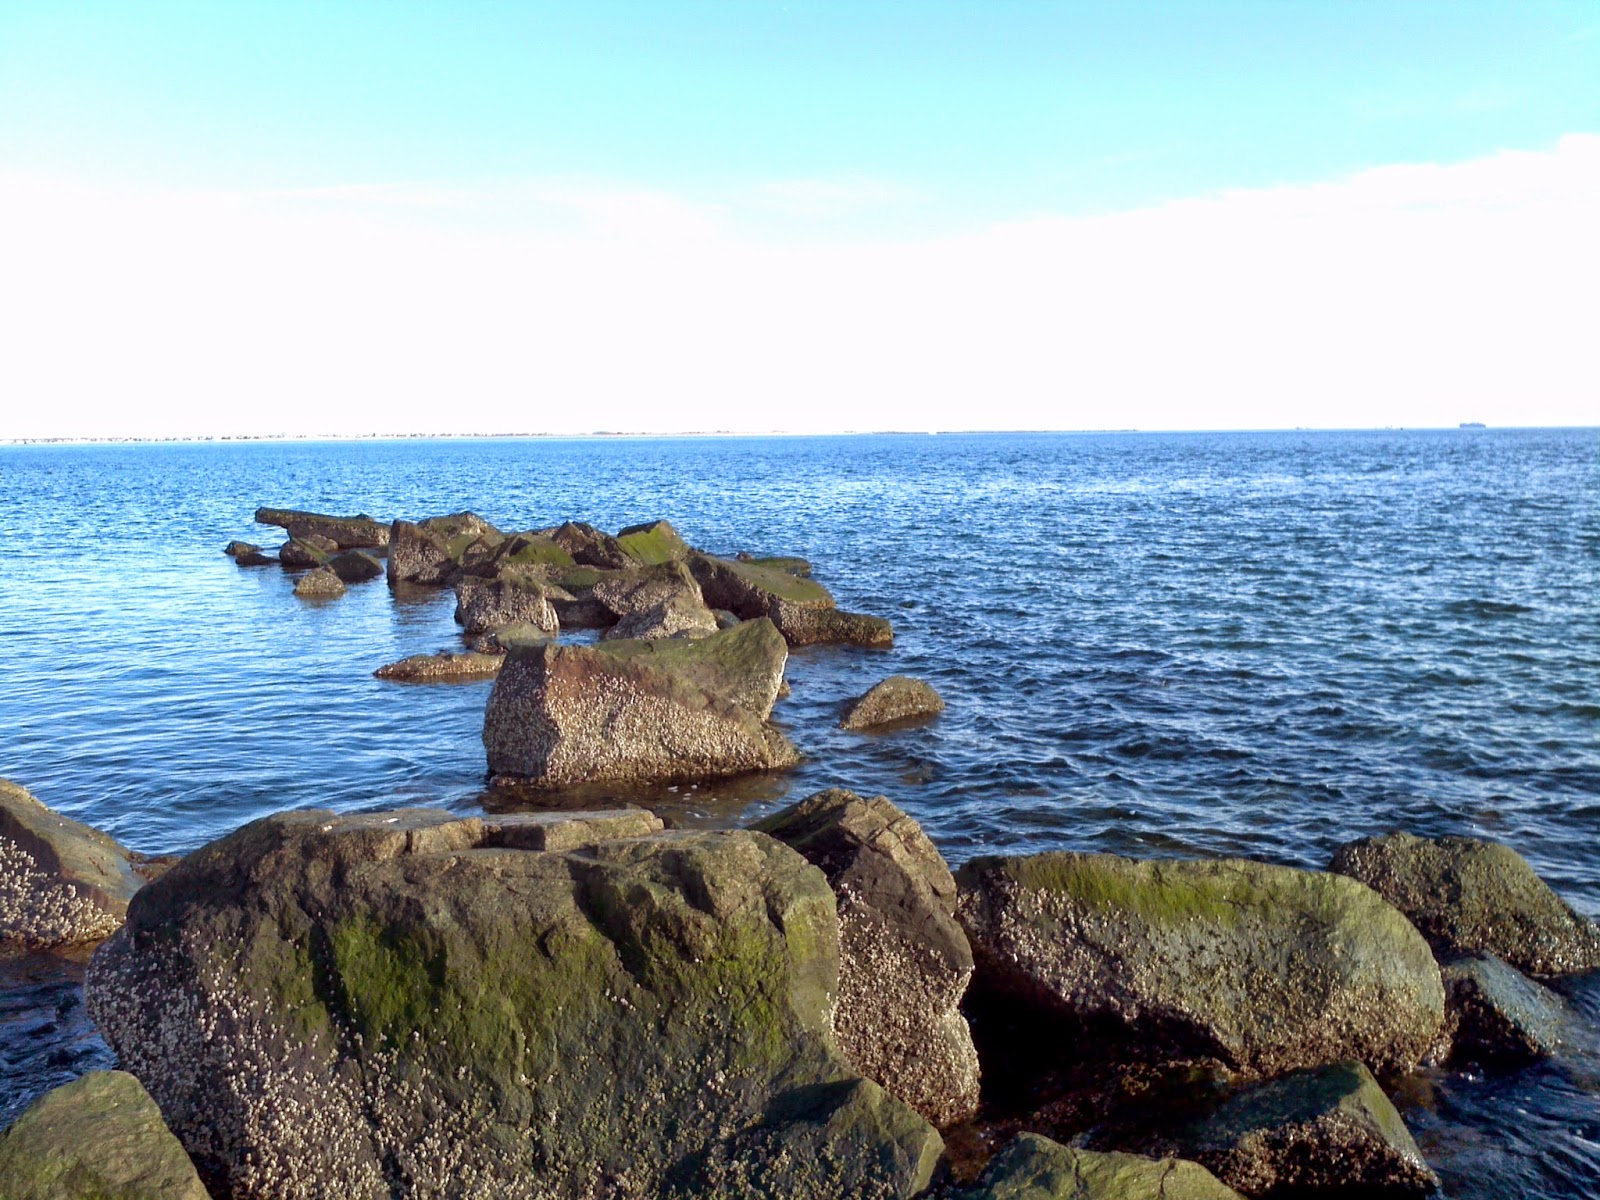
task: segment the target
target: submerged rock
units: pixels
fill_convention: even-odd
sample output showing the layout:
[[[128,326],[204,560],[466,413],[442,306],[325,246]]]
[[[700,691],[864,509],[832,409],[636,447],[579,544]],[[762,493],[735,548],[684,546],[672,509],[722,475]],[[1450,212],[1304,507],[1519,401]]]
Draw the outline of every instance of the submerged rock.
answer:
[[[530,626],[551,635],[559,632],[560,622],[545,585],[536,578],[521,574],[509,574],[492,580],[464,579],[457,587],[456,619],[463,624],[467,634],[478,634],[513,625]]]
[[[794,848],[825,872],[838,900],[841,946],[841,976],[833,1023],[841,1050],[857,1069],[912,1106],[937,1126],[948,1126],[975,1114],[979,1098],[979,1062],[970,1031],[958,1007],[972,973],[972,954],[966,937],[954,918],[955,884],[942,857],[918,824],[882,796],[866,800],[846,790],[820,792],[754,826]]]
[[[364,514],[353,516],[336,516],[303,511],[261,507],[255,511],[257,523],[284,528],[292,539],[303,539],[314,536],[333,540],[336,549],[388,546],[390,533],[389,526]]]
[[[1488,954],[1530,974],[1552,976],[1600,968],[1600,928],[1565,904],[1516,852],[1502,844],[1456,836],[1430,839],[1399,832],[1347,843],[1336,852],[1329,869],[1366,883],[1407,916],[1441,954]]]
[[[346,594],[347,589],[344,583],[332,569],[325,565],[308,572],[299,579],[294,589],[294,594],[303,599],[331,599],[341,597]]]
[[[1494,957],[1469,957],[1446,962],[1441,971],[1446,991],[1447,1019],[1455,1059],[1483,1063],[1524,1062],[1553,1056],[1568,1042],[1571,1016],[1563,999],[1553,991],[1534,982]]]
[[[428,518],[416,523],[396,519],[390,526],[388,543],[387,578],[391,586],[403,583],[438,585],[453,584],[471,547],[486,543],[498,545],[499,534],[493,525],[475,513],[465,512]]]
[[[227,543],[224,553],[235,560],[236,564],[242,567],[271,565],[276,560],[264,554],[261,547],[250,543],[235,540]]]
[[[472,651],[465,653],[445,653],[414,655],[379,668],[373,673],[377,678],[421,682],[489,678],[499,673],[504,654],[481,653]]]
[[[134,902],[128,927],[95,955],[86,987],[91,1013],[125,1064],[146,1084],[209,1182],[236,1200],[488,1196],[560,1200],[722,1197],[822,1200],[911,1197],[927,1187],[942,1146],[935,1130],[844,1063],[828,1030],[839,960],[833,896],[822,875],[787,847],[751,831],[666,833],[539,852],[510,844],[536,824],[418,811],[343,817],[307,811],[270,816],[196,852]]]
[[[769,622],[755,621],[701,640],[611,641],[592,646],[512,646],[488,703],[483,734],[491,774],[538,787],[562,787],[597,781],[636,783],[688,780],[789,766],[799,759],[793,745],[768,721],[787,657],[784,642]]]
[[[312,535],[305,538],[293,538],[281,546],[278,553],[278,562],[287,569],[313,569],[327,564],[333,555],[339,551],[337,545],[333,540]]]
[[[1209,1167],[1222,1181],[1246,1196],[1256,1197],[1279,1191],[1300,1193],[1425,1194],[1440,1185],[1394,1107],[1364,1064],[1350,1061],[1294,1073],[1240,1093],[1203,1120],[1177,1133],[1179,1151]]]
[[[1008,1143],[990,1162],[974,1191],[963,1200],[1239,1200],[1238,1195],[1198,1163],[1172,1158],[1150,1158],[1132,1154],[1071,1149],[1037,1134],[1021,1134]]]
[[[129,901],[151,872],[146,860],[130,852],[105,833],[53,812],[20,785],[0,778],[0,945],[39,948],[93,942],[107,937],[122,925]]]
[[[9,1200],[209,1200],[208,1194],[178,1139],[168,1130],[156,1105],[135,1077],[123,1071],[96,1071],[41,1096],[0,1136],[0,1195]]]
[[[1141,861],[1100,854],[1047,853],[1029,857],[973,859],[957,875],[961,917],[987,988],[1084,1024],[1110,1020],[1146,1053],[1210,1057],[1246,1075],[1264,1075],[1356,1057],[1386,1069],[1412,1069],[1436,1050],[1444,1022],[1442,983],[1429,947],[1404,917],[1365,887],[1343,877],[1247,861]]]
[[[896,674],[884,680],[847,704],[839,726],[848,730],[861,730],[899,720],[938,714],[945,709],[943,699],[933,687],[922,680]]]

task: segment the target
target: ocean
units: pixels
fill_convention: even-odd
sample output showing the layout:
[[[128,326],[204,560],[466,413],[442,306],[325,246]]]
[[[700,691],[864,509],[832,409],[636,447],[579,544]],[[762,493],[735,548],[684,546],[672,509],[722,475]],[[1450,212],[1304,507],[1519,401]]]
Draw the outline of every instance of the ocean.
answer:
[[[490,682],[412,686],[373,679],[373,669],[410,654],[461,646],[449,592],[396,601],[380,579],[331,604],[302,604],[279,568],[240,569],[220,551],[234,537],[274,547],[282,536],[251,521],[258,504],[412,519],[470,508],[508,530],[582,519],[607,529],[663,517],[705,550],[804,555],[844,608],[890,617],[898,635],[892,651],[820,646],[794,652],[777,718],[806,760],[786,774],[625,795],[679,824],[723,825],[755,818],[829,785],[888,796],[921,822],[954,865],[976,854],[1077,848],[1138,856],[1239,856],[1320,868],[1343,841],[1396,828],[1508,842],[1580,911],[1600,915],[1600,430],[827,436],[0,446],[0,775],[145,853],[188,851],[254,818],[287,808],[369,809],[430,804],[466,812],[520,801],[486,791],[481,722]],[[1489,1077],[1434,1072],[1399,1099],[1452,1198],[1600,1196],[1600,1055],[1582,1051],[1547,1065]],[[0,1124],[37,1092],[111,1059],[82,1016],[79,964],[34,955],[0,962]],[[892,672],[925,677],[946,697],[947,713],[921,726],[866,737],[836,729],[838,703]],[[1561,985],[1590,1023],[1600,1023],[1600,978]]]

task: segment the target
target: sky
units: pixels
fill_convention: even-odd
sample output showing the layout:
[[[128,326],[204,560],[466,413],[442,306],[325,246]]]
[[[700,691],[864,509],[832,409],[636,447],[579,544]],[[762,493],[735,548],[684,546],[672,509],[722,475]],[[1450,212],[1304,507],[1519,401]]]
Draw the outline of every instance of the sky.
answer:
[[[947,429],[1151,429],[1600,424],[1600,3],[1562,2],[1021,3],[1016,0],[366,3],[0,2],[0,438]]]

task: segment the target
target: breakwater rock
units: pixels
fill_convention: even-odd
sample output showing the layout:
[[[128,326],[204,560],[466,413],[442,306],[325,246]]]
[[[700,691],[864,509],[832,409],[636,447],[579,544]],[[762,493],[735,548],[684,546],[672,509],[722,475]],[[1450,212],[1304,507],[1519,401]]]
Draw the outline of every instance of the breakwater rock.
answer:
[[[547,841],[561,817],[479,819],[415,810],[349,817],[306,811],[266,818],[196,852],[134,899],[127,927],[98,950],[88,974],[89,1009],[126,1066],[146,1085],[214,1191],[241,1199],[490,1196],[535,1200],[782,1197],[786,1200],[911,1197],[928,1186],[943,1146],[930,1124],[847,1065],[829,1031],[840,960],[834,897],[823,874],[790,849],[757,832],[651,833],[648,814],[620,815],[642,836],[618,837],[616,825],[569,834],[565,850],[521,848],[532,829]]]
[[[486,708],[483,738],[491,774],[509,781],[554,788],[595,781],[634,783],[697,779],[789,766],[799,760],[795,748],[769,721],[788,655],[783,639],[769,621],[757,620],[700,640],[608,641],[592,647],[512,644]]]
[[[1010,1141],[989,1164],[976,1189],[958,1194],[961,1200],[1239,1200],[1239,1196],[1199,1164],[1184,1160],[1069,1148],[1037,1134],[1021,1134]]]
[[[317,537],[330,539],[339,550],[367,547],[383,547],[389,545],[390,527],[364,514],[352,516],[337,516],[299,510],[259,507],[255,513],[255,521],[261,524],[283,528],[293,540]]]

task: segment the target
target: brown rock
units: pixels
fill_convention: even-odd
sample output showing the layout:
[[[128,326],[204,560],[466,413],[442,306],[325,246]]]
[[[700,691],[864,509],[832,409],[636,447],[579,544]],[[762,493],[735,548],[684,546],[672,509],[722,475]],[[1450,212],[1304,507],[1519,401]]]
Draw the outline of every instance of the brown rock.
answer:
[[[331,599],[341,597],[346,594],[346,585],[328,566],[322,566],[308,572],[300,578],[294,589],[294,594],[303,599]]]
[[[937,714],[944,710],[944,702],[935,689],[924,681],[897,674],[881,681],[861,696],[848,702],[839,727],[850,730],[861,730],[899,720]]]
[[[296,510],[282,510],[263,507],[256,510],[255,519],[257,523],[284,528],[292,539],[304,539],[315,536],[333,540],[335,550],[387,546],[389,538],[389,526],[363,514],[350,517],[334,516]]]
[[[309,535],[302,538],[293,538],[280,547],[277,560],[287,569],[311,569],[325,565],[338,550],[337,544],[331,539],[315,535]]]
[[[458,603],[455,618],[464,625],[467,634],[477,634],[512,625],[531,626],[552,635],[560,630],[560,622],[545,585],[536,578],[521,574],[509,574],[493,580],[463,579],[457,586]]]
[[[504,655],[474,652],[465,653],[446,653],[414,655],[379,668],[373,673],[379,678],[402,681],[429,682],[489,678],[498,674]]]

